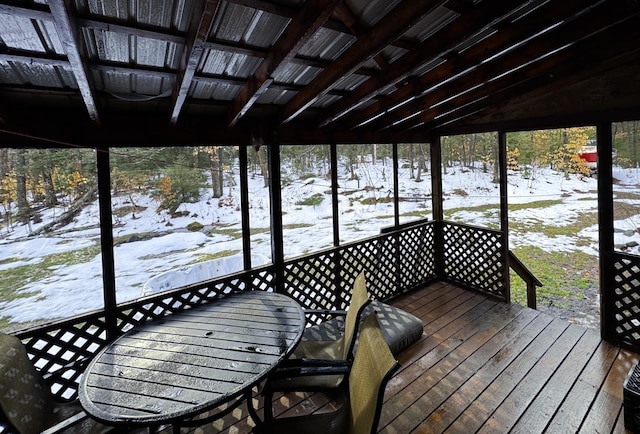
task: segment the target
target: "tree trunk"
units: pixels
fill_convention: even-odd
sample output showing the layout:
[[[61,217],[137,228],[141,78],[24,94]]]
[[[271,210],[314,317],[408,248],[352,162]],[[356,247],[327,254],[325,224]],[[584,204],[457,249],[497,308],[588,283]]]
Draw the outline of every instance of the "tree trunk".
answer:
[[[7,148],[0,148],[0,180],[2,180],[11,169],[9,158],[9,149]]]
[[[640,126],[640,122],[636,121],[634,121],[631,126],[632,130],[632,141],[631,145],[633,166],[638,168],[638,164],[639,162],[637,153],[638,139],[638,127]]]
[[[410,144],[409,145],[409,157],[410,175],[410,179],[414,179],[415,178],[414,169],[414,144],[412,143]]]
[[[221,147],[214,147],[210,155],[212,182],[213,197],[218,198],[222,197],[223,193],[223,170],[221,162]]]
[[[267,161],[267,151],[265,147],[261,146],[257,151],[258,162],[261,170],[261,174],[264,180],[264,186],[265,188],[269,187],[269,173]]]
[[[45,197],[45,205],[48,207],[52,207],[58,204],[58,202],[54,186],[51,172],[47,169],[44,169],[42,175],[43,181],[43,185]]]
[[[18,209],[18,217],[20,221],[25,223],[28,222],[31,214],[31,210],[27,199],[26,176],[26,157],[25,159],[26,149],[16,149],[16,198]]]
[[[422,182],[423,180],[421,176],[422,176],[422,171],[425,166],[425,160],[423,151],[421,145],[418,145],[418,162],[417,166],[418,166],[416,175],[415,182]]]

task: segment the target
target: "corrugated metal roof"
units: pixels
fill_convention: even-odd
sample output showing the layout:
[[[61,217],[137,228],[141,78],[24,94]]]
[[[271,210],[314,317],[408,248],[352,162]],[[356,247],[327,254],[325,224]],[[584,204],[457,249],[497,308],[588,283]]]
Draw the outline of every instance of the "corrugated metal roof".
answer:
[[[527,68],[531,61],[527,49],[543,60],[546,54],[556,56],[565,70],[587,53],[597,59],[623,58],[634,50],[638,13],[631,2],[593,0],[557,2],[542,0],[498,1],[380,0],[309,1],[299,0],[205,0],[206,12],[195,10],[202,2],[194,0],[75,0],[68,9],[50,8],[45,0],[0,0],[0,94],[7,105],[24,104],[31,98],[36,106],[46,97],[54,104],[82,105],[91,119],[99,119],[101,109],[166,110],[157,116],[177,122],[181,113],[228,112],[218,122],[234,122],[253,113],[271,113],[271,118],[291,123],[299,115],[331,129],[333,120],[363,123],[359,116],[376,117],[400,130],[398,120],[412,109],[417,116],[427,111],[418,99],[438,88],[451,87],[450,94],[462,96],[458,106],[470,111],[475,104],[488,111],[497,105],[488,103],[498,92],[493,87],[517,67]],[[519,86],[518,79],[541,80],[551,76],[552,62],[544,69],[528,68],[531,78],[522,71],[504,87]],[[557,24],[558,28],[571,30],[543,40],[541,31]],[[498,63],[509,49],[507,71]],[[497,59],[490,69],[481,63],[488,59]],[[421,123],[434,126],[438,124],[425,117]],[[191,24],[205,23],[207,28],[190,28]],[[70,21],[73,30],[65,32],[65,22]],[[564,60],[564,51],[571,52],[571,60]],[[461,114],[456,122],[463,122],[467,115]],[[417,99],[411,104],[402,104],[409,99]],[[429,106],[437,106],[438,101],[429,101]],[[478,90],[487,87],[487,96]],[[450,107],[447,115],[459,109]]]

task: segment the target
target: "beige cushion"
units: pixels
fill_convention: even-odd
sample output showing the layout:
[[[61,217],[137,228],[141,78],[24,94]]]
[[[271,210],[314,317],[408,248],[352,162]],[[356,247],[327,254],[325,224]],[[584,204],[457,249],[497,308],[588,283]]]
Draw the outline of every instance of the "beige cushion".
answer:
[[[364,308],[361,318],[364,318],[374,311],[377,313],[378,320],[384,337],[393,354],[396,355],[405,349],[420,337],[423,331],[423,323],[421,319],[403,310],[379,301],[375,300]],[[302,338],[302,345],[306,341],[328,341],[339,339],[342,334],[344,319],[341,317],[337,317],[322,323],[306,328]]]
[[[8,421],[21,433],[39,433],[54,422],[54,407],[49,397],[49,392],[46,384],[29,359],[23,345],[16,337],[0,333],[0,406]]]

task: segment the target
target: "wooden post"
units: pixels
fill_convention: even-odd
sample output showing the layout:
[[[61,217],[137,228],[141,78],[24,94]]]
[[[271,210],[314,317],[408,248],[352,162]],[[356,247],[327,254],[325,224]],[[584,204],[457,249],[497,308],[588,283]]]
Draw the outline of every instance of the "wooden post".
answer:
[[[611,281],[613,274],[612,266],[614,249],[613,232],[613,223],[614,219],[613,206],[612,167],[612,151],[613,147],[612,126],[610,122],[604,122],[597,125],[597,149],[598,157],[597,161],[598,205],[599,245],[599,270],[601,338],[606,339],[616,339],[615,323],[614,318],[615,313],[614,298],[611,292],[615,285]]]
[[[247,146],[239,146],[239,153],[240,187],[240,196],[241,204],[240,208],[241,214],[242,234],[243,256],[244,269],[248,270],[252,268],[251,257],[251,242],[250,225],[248,183],[248,163]]]
[[[271,252],[275,271],[275,292],[285,293],[284,268],[283,230],[282,219],[282,208],[280,158],[280,145],[277,143],[268,144],[269,183],[270,195]]]
[[[435,222],[434,244],[435,252],[435,272],[437,277],[442,278],[444,275],[444,251],[443,228],[442,168],[441,136],[438,135],[430,140],[431,149],[432,197],[433,218]]]
[[[511,299],[510,294],[509,236],[508,200],[507,193],[507,166],[508,162],[507,155],[507,144],[506,133],[503,131],[498,131],[498,155],[500,191],[500,227],[502,235],[503,249],[503,261],[504,265],[503,270],[504,297],[506,302],[510,303]],[[536,303],[536,290],[535,286],[527,283],[527,300],[528,306],[535,309]]]
[[[115,269],[114,264],[113,235],[111,201],[110,162],[109,147],[101,147],[97,149],[97,163],[98,195],[100,222],[100,232],[103,288],[104,305],[107,336],[107,341],[111,341],[117,336],[116,299]]]

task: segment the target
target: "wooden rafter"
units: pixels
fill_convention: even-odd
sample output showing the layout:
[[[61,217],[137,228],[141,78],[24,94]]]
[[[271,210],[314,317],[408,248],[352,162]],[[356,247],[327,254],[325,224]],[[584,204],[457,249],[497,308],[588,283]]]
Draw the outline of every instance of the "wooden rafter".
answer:
[[[346,50],[339,58],[321,72],[303,91],[298,93],[284,108],[282,112],[282,121],[286,123],[295,118],[315,101],[335,86],[340,79],[350,74],[361,65],[405,33],[408,29],[419,21],[428,13],[445,2],[441,0],[404,0]]]
[[[473,101],[466,104],[458,110],[448,112],[442,115],[416,126],[421,129],[432,130],[436,128],[441,128],[451,123],[493,108],[534,89],[545,89],[545,94],[551,94],[575,83],[617,66],[615,61],[640,51],[640,32],[623,24],[618,24],[587,38],[587,40],[576,43],[575,50],[564,50],[539,60],[533,68],[528,68],[525,74],[518,74],[498,80],[487,89],[495,91],[482,99],[472,97]],[[612,45],[611,40],[622,35],[626,36],[623,42]]]
[[[269,50],[259,47],[251,46],[245,43],[226,41],[208,41],[204,43],[204,47],[209,49],[227,52],[234,54],[242,54],[248,56],[265,59],[269,54]],[[287,59],[290,63],[322,69],[328,66],[331,62],[327,60],[319,58],[314,58],[298,54]],[[377,71],[372,68],[361,67],[357,71],[357,73],[364,76],[373,76]]]
[[[34,4],[34,7],[22,7],[9,4],[0,3],[0,14],[11,16],[18,16],[36,20],[43,20],[47,21],[53,19],[49,10],[43,7],[36,7]]]
[[[80,36],[74,14],[72,4],[70,0],[50,0],[48,3],[58,34],[58,36],[63,46],[89,116],[94,123],[99,124],[100,120],[99,115],[95,101],[91,77],[87,65],[85,52],[80,47]]]
[[[438,59],[443,59],[458,46],[464,42],[467,37],[493,25],[514,8],[513,3],[496,0],[485,0],[465,14],[445,26],[412,50],[406,53],[402,57],[362,84],[347,97],[338,101],[329,108],[320,126],[324,126],[345,115],[373,97],[385,91],[413,74],[425,64],[433,62]]]
[[[175,126],[187,96],[194,76],[204,50],[203,43],[208,37],[219,4],[219,0],[201,0],[195,5],[190,23],[187,41],[177,76],[172,98],[172,107],[170,121]]]
[[[366,29],[361,25],[348,7],[343,1],[336,8],[334,13],[352,32],[357,38],[358,38],[366,32]],[[388,62],[381,53],[377,53],[373,58],[377,65],[384,68],[388,66]]]
[[[594,9],[591,13],[583,14],[562,26],[558,26],[530,41],[518,49],[480,65],[471,72],[451,81],[407,105],[409,110],[420,114],[414,118],[402,120],[403,113],[396,114],[393,120],[397,128],[410,128],[423,123],[432,124],[436,118],[439,125],[447,118],[471,104],[484,99],[488,96],[507,88],[524,79],[539,75],[544,75],[542,65],[546,65],[554,59],[565,55],[570,56],[576,49],[569,44],[597,33],[617,22],[629,19],[625,11],[617,9],[612,11],[601,6]],[[547,55],[561,49],[562,50],[553,55]],[[388,118],[384,124],[390,125]]]
[[[289,24],[274,46],[269,51],[254,73],[243,87],[231,105],[229,115],[229,125],[234,126],[237,122],[257,100],[262,93],[266,90],[287,60],[292,57],[323,24],[333,12],[336,6],[341,0],[308,0],[301,11]]]
[[[421,96],[451,77],[455,77],[474,68],[494,53],[499,53],[512,47],[519,41],[523,41],[533,36],[542,28],[548,28],[565,20],[571,15],[582,11],[584,7],[591,7],[591,2],[586,3],[582,0],[567,0],[560,3],[548,3],[529,14],[521,20],[502,26],[494,33],[461,53],[447,56],[446,61],[437,66],[424,75],[414,78],[397,90],[383,97],[378,101],[358,111],[353,111],[341,120],[341,124],[349,128],[356,128],[378,119],[378,125],[387,125],[412,114],[412,109],[405,110],[393,120],[382,118],[386,115],[392,116],[392,112],[401,110],[404,105]]]
[[[229,0],[229,2],[264,11],[276,15],[292,19],[298,15],[302,7],[297,7],[276,1],[256,0]],[[329,29],[348,34],[357,35],[350,27],[340,20],[329,18],[323,26]],[[396,41],[397,46],[404,48],[408,48],[412,45],[412,41],[401,40]]]
[[[89,69],[93,71],[100,71],[108,73],[136,75],[137,76],[147,76],[172,80],[176,79],[177,71],[171,69],[137,65],[139,66],[131,66],[124,64],[104,61],[100,62],[95,61],[89,63]],[[63,67],[69,68],[69,61],[64,57],[47,55],[40,53],[28,53],[23,52],[17,53],[11,51],[9,52],[0,52],[0,61],[9,62],[16,62],[28,64],[37,63],[44,65]],[[193,82],[217,84],[227,84],[235,86],[242,86],[245,82],[243,78],[211,74],[193,75]],[[284,82],[275,82],[269,87],[273,89],[297,92],[303,89],[303,86]],[[334,90],[329,93],[343,98],[347,94],[345,91]]]

